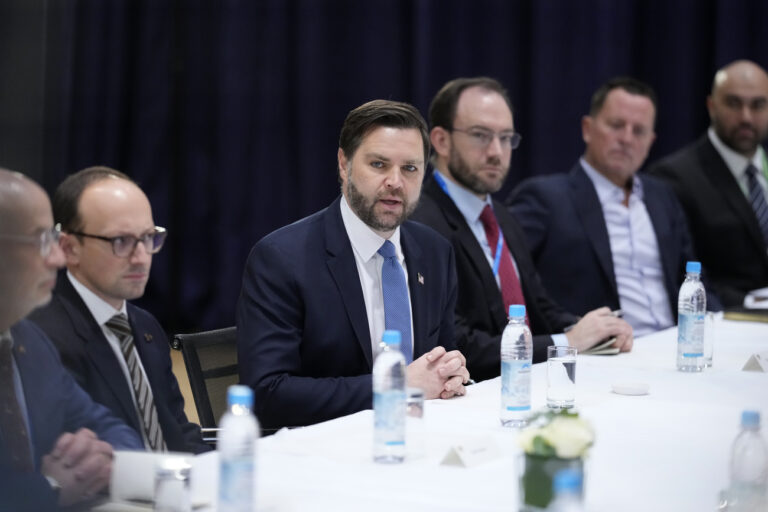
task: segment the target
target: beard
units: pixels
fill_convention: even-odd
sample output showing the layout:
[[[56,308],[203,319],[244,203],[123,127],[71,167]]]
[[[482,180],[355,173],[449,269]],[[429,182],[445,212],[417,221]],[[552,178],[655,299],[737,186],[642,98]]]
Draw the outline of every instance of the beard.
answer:
[[[483,195],[494,193],[501,189],[508,173],[509,167],[502,172],[498,180],[483,180],[479,173],[474,173],[468,164],[461,156],[452,145],[449,157],[448,166],[448,170],[457,182],[474,193]],[[496,157],[489,157],[486,163],[490,165],[498,166],[502,165],[500,159]]]
[[[729,147],[738,153],[745,156],[752,156],[760,143],[766,136],[768,130],[761,131],[756,125],[749,123],[741,123],[729,130],[719,121],[717,117],[712,117],[712,123],[713,127],[719,138]],[[751,130],[752,136],[740,135],[737,131],[746,129]]]
[[[363,195],[356,187],[352,179],[351,168],[347,179],[346,192],[346,196],[350,207],[363,222],[374,230],[383,232],[392,231],[402,224],[415,209],[417,205],[417,201],[412,204],[408,202],[402,189],[398,190],[394,190],[386,194],[388,196],[394,196],[402,201],[402,211],[399,215],[385,214],[377,215],[376,210],[377,201],[385,194],[378,194],[374,199],[370,199]]]

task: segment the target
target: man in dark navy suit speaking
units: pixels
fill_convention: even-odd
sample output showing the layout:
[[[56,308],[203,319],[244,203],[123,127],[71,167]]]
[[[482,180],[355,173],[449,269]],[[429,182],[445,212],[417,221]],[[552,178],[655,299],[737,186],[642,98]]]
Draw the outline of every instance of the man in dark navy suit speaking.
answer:
[[[428,227],[405,220],[417,204],[430,147],[426,124],[414,106],[376,99],[349,112],[341,131],[338,153],[338,172],[342,194],[327,208],[268,235],[254,246],[247,262],[237,312],[239,369],[242,382],[254,388],[257,417],[266,429],[312,424],[372,407],[372,366],[384,329],[398,329],[403,335],[402,350],[406,355],[408,385],[423,388],[426,398],[447,398],[462,394],[469,376],[463,355],[455,349],[453,326],[457,290],[453,250],[448,242]]]

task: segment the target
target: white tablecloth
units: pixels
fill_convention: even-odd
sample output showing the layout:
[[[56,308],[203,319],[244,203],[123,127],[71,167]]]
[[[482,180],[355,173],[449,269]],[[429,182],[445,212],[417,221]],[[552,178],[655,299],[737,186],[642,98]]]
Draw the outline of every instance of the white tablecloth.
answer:
[[[760,410],[764,425],[768,424],[768,374],[740,371],[752,353],[768,351],[768,324],[722,322],[714,348],[714,367],[700,374],[685,374],[675,370],[676,328],[636,340],[633,352],[611,356],[578,356],[576,376],[578,409],[594,426],[597,438],[586,464],[586,509],[593,512],[607,511],[704,511],[716,509],[718,491],[727,486],[730,446],[738,432],[741,410],[749,408]],[[517,511],[519,452],[516,432],[499,426],[499,378],[468,387],[467,396],[448,400],[435,400],[426,402],[424,454],[396,466],[379,465],[372,462],[372,411],[366,411],[310,427],[281,432],[259,441],[259,512],[318,511],[473,511]],[[469,469],[439,464],[450,447],[474,437],[496,444],[497,458]],[[537,364],[532,371],[532,407],[545,408],[546,364]],[[614,395],[610,384],[629,381],[647,383],[651,389],[647,396]],[[213,503],[216,479],[214,466],[205,477]],[[117,507],[102,510],[134,510]]]

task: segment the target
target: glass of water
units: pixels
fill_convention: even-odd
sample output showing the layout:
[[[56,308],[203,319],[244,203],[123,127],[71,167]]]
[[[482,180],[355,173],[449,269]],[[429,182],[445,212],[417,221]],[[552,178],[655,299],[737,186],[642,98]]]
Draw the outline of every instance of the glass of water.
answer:
[[[568,346],[549,346],[547,350],[547,407],[555,409],[566,409],[574,407],[576,386],[575,381],[576,360],[577,352],[576,348]]]
[[[160,460],[155,467],[155,495],[154,510],[164,512],[191,512],[190,491],[190,479],[191,465],[187,460],[181,457],[168,457]]]
[[[421,458],[425,456],[425,440],[426,435],[424,423],[424,393],[422,389],[408,386],[407,391],[406,441],[407,456],[412,459],[417,458]]]
[[[723,318],[723,312],[710,312],[712,311],[706,313],[704,331],[704,360],[706,367],[712,367],[714,346],[717,342],[718,330]]]

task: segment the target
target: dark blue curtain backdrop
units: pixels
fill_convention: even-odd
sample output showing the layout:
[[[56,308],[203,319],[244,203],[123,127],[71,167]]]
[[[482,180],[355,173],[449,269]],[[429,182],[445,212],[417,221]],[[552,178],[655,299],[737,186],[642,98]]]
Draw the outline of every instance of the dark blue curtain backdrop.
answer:
[[[67,174],[89,165],[104,164],[125,171],[140,183],[152,202],[156,222],[170,229],[169,245],[157,256],[144,303],[172,331],[232,325],[243,265],[252,245],[265,234],[327,205],[338,193],[335,162],[339,129],[348,110],[375,97],[412,102],[426,115],[431,96],[447,80],[458,76],[491,75],[506,84],[516,106],[515,121],[524,141],[514,154],[511,176],[501,196],[522,179],[535,174],[565,172],[581,154],[580,119],[596,86],[613,75],[629,74],[652,83],[661,98],[652,161],[699,136],[708,125],[705,101],[715,69],[736,58],[749,58],[768,67],[768,2],[761,0],[471,0],[349,0],[72,0],[49,3],[46,81],[44,177],[49,191]]]

